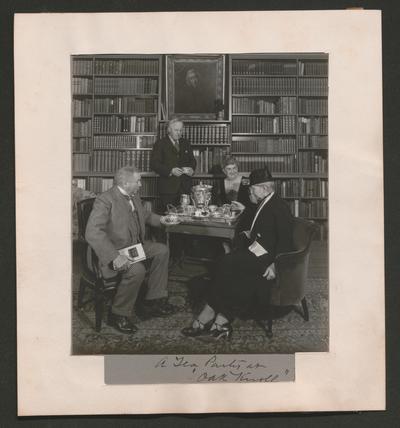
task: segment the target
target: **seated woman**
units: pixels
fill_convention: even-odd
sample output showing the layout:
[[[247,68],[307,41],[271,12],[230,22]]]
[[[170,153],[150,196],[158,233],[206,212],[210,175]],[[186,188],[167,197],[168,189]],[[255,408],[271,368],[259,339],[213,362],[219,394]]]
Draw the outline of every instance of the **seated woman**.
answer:
[[[232,331],[231,323],[235,317],[248,316],[260,319],[268,303],[269,287],[266,280],[271,280],[275,277],[274,262],[277,254],[292,250],[293,217],[288,206],[275,192],[272,177],[267,168],[253,171],[250,175],[250,201],[258,204],[249,228],[242,231],[241,246],[223,257],[217,267],[215,276],[206,293],[206,304],[197,318],[193,321],[192,325],[181,330],[183,335],[193,337],[203,335],[208,335],[216,338],[229,337]]]
[[[231,156],[227,156],[222,163],[222,170],[225,175],[225,177],[213,185],[212,196],[212,203],[217,205],[230,204],[233,202],[238,208],[243,209],[251,204],[249,197],[249,179],[242,177],[239,173],[239,165],[237,160]]]
[[[256,205],[250,200],[249,193],[249,179],[239,174],[239,163],[235,157],[228,155],[223,161],[221,165],[225,177],[215,183],[212,190],[212,204],[220,206],[224,204],[230,204],[235,210],[244,211],[240,218],[239,227],[249,228],[255,212]],[[231,250],[230,241],[223,241],[222,243],[225,253],[229,253]]]

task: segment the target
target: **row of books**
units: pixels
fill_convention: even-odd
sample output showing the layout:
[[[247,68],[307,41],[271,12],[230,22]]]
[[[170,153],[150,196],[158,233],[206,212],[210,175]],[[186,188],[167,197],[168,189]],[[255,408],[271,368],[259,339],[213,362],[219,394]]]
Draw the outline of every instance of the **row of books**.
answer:
[[[118,96],[114,97],[95,98],[94,102],[94,109],[95,113],[157,113],[158,106],[158,102],[157,98],[143,98],[131,96]]]
[[[299,134],[328,134],[328,117],[299,117]]]
[[[268,155],[270,156],[262,155],[241,155],[237,157],[239,165],[239,171],[251,171],[255,169],[263,168],[267,165],[271,173],[292,173],[297,171],[297,165],[296,160],[294,155]]]
[[[80,154],[73,154],[72,159],[72,167],[74,172],[85,172],[90,170],[89,166],[90,164],[90,158],[89,154],[82,154],[78,153]]]
[[[232,133],[255,133],[284,134],[296,134],[296,117],[294,116],[266,117],[254,116],[234,116],[232,119]]]
[[[314,99],[306,98],[299,98],[299,114],[315,114],[328,115],[328,100],[325,98],[318,98]]]
[[[79,75],[91,75],[93,72],[93,60],[91,59],[73,59],[72,64],[72,74]]]
[[[129,150],[125,151],[113,150],[99,150],[93,152],[92,163],[92,172],[114,172],[123,166],[129,165],[138,167],[139,171],[146,172],[150,172],[150,161],[151,151],[133,151]]]
[[[327,198],[328,194],[328,184],[326,180],[312,179],[290,179],[286,180],[275,180],[276,190],[281,197],[286,197],[309,198]]]
[[[299,197],[300,195],[300,184],[298,179],[289,179],[287,180],[276,180],[275,183],[275,190],[280,196],[284,198],[291,197]]]
[[[327,219],[328,215],[328,205],[326,200],[301,201],[297,199],[296,200],[286,201],[290,208],[292,213],[296,217],[300,217],[312,219]]]
[[[299,82],[298,95],[320,96],[328,96],[328,78],[300,78]]]
[[[74,77],[72,79],[72,93],[75,94],[92,94],[93,92],[93,80],[88,78]]]
[[[92,122],[90,118],[89,120],[81,121],[74,121],[73,124],[73,137],[87,137],[91,136],[92,126]]]
[[[328,74],[328,65],[327,61],[299,61],[299,75],[303,76],[319,76],[317,75],[327,76]]]
[[[73,98],[72,103],[73,116],[91,116],[92,114],[92,100],[90,99],[74,99]]]
[[[91,191],[98,194],[104,192],[108,190],[112,187],[114,183],[114,179],[112,178],[91,177],[89,179],[89,186]]]
[[[323,156],[318,153],[311,151],[307,152],[298,152],[298,171],[306,173],[326,173],[328,170],[328,162],[327,158]]]
[[[325,61],[299,61],[298,68],[295,61],[254,60],[236,60],[232,60],[232,75],[296,75],[298,70],[299,76],[313,76],[328,75],[328,63]],[[142,75],[157,75],[159,72],[159,61],[156,59],[95,59],[95,74],[104,74],[127,75],[135,74]],[[72,73],[75,74],[93,74],[93,59],[81,59],[75,58],[72,63]]]
[[[254,60],[242,60],[236,59],[232,61],[232,74],[235,75],[295,75],[297,72],[297,66],[295,61]]]
[[[306,198],[309,197],[315,197],[328,198],[328,184],[327,180],[304,179],[301,179],[301,195]]]
[[[227,154],[227,148],[217,148],[219,147],[209,148],[208,147],[202,150],[193,150],[193,154],[196,160],[196,166],[195,173],[207,173],[212,171],[213,167],[220,165]]]
[[[297,137],[298,145],[299,149],[307,148],[320,149],[327,149],[328,147],[328,136],[324,135],[298,135]]]
[[[154,116],[139,116],[133,115],[131,116],[95,116],[93,120],[93,132],[96,133],[119,132],[156,132],[157,126],[157,118]]]
[[[245,94],[268,95],[296,95],[296,78],[286,78],[264,77],[266,78],[258,77],[232,77],[232,94],[235,95]]]
[[[247,152],[264,154],[271,153],[294,153],[296,150],[296,140],[293,138],[258,138],[248,139],[248,137],[239,139],[241,137],[233,137],[236,138],[232,141],[231,148],[232,153],[241,153],[239,152],[249,153]]]
[[[249,113],[272,114],[296,114],[296,97],[280,97],[275,100],[259,98],[233,97],[232,100],[232,109],[233,113]]]
[[[134,58],[130,59],[95,59],[95,74],[118,75],[130,75],[134,74],[141,75],[158,75],[159,71],[159,61],[156,59],[145,59]]]
[[[230,143],[229,129],[228,125],[200,124],[185,124],[183,131],[183,137],[188,140],[194,145],[219,145],[223,144],[226,145]],[[161,138],[167,135],[167,123],[160,123],[159,132]]]
[[[154,143],[156,139],[156,135],[95,135],[93,142],[93,149],[125,149],[134,148],[138,149],[143,148],[152,148]]]
[[[90,138],[84,137],[80,137],[76,138],[73,138],[72,145],[72,150],[75,152],[88,152],[89,150],[90,142]]]
[[[328,218],[328,200],[322,200],[316,199],[318,200],[307,201],[301,200],[299,206],[299,216],[307,218]]]
[[[130,95],[141,94],[156,94],[158,89],[158,79],[154,78],[115,78],[96,78],[95,81],[94,88],[95,94],[115,95],[122,94]]]

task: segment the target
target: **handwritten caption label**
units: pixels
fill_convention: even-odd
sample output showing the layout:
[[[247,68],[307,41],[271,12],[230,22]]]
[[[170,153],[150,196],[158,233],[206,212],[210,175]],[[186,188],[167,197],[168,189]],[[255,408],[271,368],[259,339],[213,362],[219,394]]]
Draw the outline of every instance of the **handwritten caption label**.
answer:
[[[291,381],[295,381],[295,368],[294,355],[169,355],[163,356],[155,355],[141,356],[105,356],[105,384],[170,383],[257,383]]]

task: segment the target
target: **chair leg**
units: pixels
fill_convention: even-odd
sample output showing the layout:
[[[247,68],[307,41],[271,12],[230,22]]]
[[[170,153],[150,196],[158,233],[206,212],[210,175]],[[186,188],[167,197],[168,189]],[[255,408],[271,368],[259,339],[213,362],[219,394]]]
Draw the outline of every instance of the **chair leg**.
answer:
[[[102,323],[102,319],[104,310],[104,297],[102,292],[98,289],[98,285],[96,283],[95,296],[95,330],[100,333]]]
[[[309,313],[306,298],[304,297],[301,301],[303,312],[303,317],[305,321],[309,321]]]
[[[78,309],[82,309],[83,307],[83,302],[85,291],[86,285],[86,281],[82,278],[81,277],[80,282],[78,296],[78,301],[77,303]]]

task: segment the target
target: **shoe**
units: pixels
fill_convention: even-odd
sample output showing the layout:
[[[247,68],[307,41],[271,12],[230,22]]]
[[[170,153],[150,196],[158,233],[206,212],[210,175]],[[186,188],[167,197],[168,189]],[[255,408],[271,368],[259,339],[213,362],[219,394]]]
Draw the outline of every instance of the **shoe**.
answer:
[[[214,338],[216,340],[222,339],[226,339],[229,340],[232,334],[233,329],[232,328],[231,324],[229,322],[222,325],[221,325],[214,323],[210,329],[209,333],[210,337]]]
[[[186,327],[181,330],[181,332],[184,336],[191,337],[195,337],[203,335],[208,335],[211,327],[213,325],[214,319],[212,319],[206,323],[204,324],[197,319],[192,323],[191,327]],[[197,324],[196,328],[192,325],[196,323],[198,323]]]
[[[130,321],[128,317],[124,316],[121,316],[110,312],[108,317],[107,324],[112,327],[121,332],[127,334],[133,334],[137,332],[138,328]]]
[[[177,312],[177,307],[173,305],[168,302],[167,298],[163,298],[161,299],[145,300],[140,306],[137,312],[138,316],[143,319],[147,319],[155,317],[164,317],[169,316]]]

